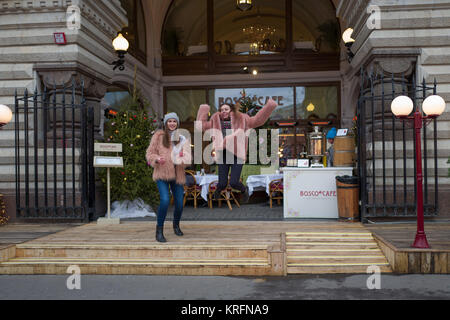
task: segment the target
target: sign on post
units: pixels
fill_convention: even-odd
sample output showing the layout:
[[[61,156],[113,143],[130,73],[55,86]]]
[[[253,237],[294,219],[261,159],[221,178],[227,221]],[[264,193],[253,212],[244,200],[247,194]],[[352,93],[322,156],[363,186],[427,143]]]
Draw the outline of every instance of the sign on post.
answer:
[[[118,156],[113,157],[109,156],[94,156],[94,167],[107,168],[107,217],[98,219],[97,223],[101,225],[120,224],[120,218],[111,218],[110,209],[110,168],[123,168],[123,158]],[[114,152],[118,153],[122,152],[122,144],[100,143],[96,143],[94,146],[94,152]]]

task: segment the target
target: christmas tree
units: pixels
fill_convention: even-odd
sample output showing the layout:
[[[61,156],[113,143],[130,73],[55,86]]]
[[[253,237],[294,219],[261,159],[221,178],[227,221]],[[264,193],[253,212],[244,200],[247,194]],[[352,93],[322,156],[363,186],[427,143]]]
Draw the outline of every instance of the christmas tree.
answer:
[[[245,113],[252,117],[256,115],[263,107],[255,103],[256,97],[252,98],[246,94],[245,89],[241,93],[241,98],[239,99],[239,103],[240,107],[239,110],[241,113]],[[269,155],[271,148],[271,135],[269,130],[267,137],[267,151]],[[257,130],[257,138],[260,144],[265,143],[264,139],[260,137],[259,131]],[[258,128],[259,129],[269,129],[270,125],[269,126],[269,119],[264,125]],[[258,153],[258,163],[260,158]],[[257,152],[259,153],[259,148]],[[249,158],[247,154],[247,159]]]
[[[122,143],[122,155],[124,164],[124,168],[112,168],[110,172],[111,186],[111,202],[120,201],[141,199],[155,210],[159,204],[159,195],[155,181],[152,180],[153,168],[148,165],[145,156],[149,143],[157,125],[156,117],[147,111],[151,110],[150,104],[142,95],[135,81],[132,99],[120,107],[120,111],[109,113],[109,118],[105,123],[105,143]],[[105,186],[105,195],[106,193],[106,169],[101,169],[99,173],[102,182]]]

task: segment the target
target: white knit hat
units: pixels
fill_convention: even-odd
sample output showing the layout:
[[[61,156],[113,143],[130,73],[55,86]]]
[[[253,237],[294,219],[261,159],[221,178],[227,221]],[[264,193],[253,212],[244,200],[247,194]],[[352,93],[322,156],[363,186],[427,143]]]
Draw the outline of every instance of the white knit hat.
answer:
[[[180,123],[178,115],[174,112],[170,113],[169,113],[164,116],[164,126],[165,126],[168,120],[171,119],[175,119],[178,123],[178,124]]]

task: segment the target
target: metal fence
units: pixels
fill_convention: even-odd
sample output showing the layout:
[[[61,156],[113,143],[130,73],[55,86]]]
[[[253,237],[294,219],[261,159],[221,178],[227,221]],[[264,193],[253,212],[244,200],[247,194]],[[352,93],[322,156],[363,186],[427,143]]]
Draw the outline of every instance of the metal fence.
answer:
[[[410,79],[406,79],[404,75],[386,77],[382,74],[372,72],[368,73],[361,70],[361,91],[357,109],[358,145],[358,169],[361,181],[361,215],[362,219],[370,217],[415,216],[417,191],[415,157],[415,137],[413,129],[406,123],[395,118],[391,111],[391,103],[399,94],[408,96],[414,101],[414,112],[420,106],[425,98],[431,94],[436,94],[436,80],[432,86],[427,85],[424,78],[420,85],[416,85],[416,80],[414,74]],[[422,140],[423,149],[422,153],[424,173],[424,215],[429,216],[436,215],[438,211],[438,170],[437,121],[433,120],[428,129],[424,125]]]
[[[43,220],[47,219],[58,220],[78,220],[87,221],[95,210],[95,176],[93,167],[94,121],[94,115],[93,108],[86,105],[83,80],[78,86],[73,79],[71,86],[58,88],[54,84],[53,88],[45,87],[39,95],[37,89],[30,95],[26,89],[23,96],[18,97],[17,90],[15,96],[15,160],[16,192],[16,215],[18,219],[24,219]]]

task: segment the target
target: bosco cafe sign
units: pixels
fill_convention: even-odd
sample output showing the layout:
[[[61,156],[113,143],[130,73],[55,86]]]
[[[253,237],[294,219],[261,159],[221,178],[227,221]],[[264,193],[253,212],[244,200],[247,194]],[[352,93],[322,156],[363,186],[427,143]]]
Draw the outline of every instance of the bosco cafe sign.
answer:
[[[275,101],[278,105],[279,106],[284,106],[284,103],[285,97],[281,96],[258,96],[254,95],[253,98],[251,95],[250,97],[254,103],[259,104],[257,105],[264,106],[271,99]],[[220,106],[223,104],[235,104],[239,101],[241,97],[218,97],[218,105]]]
[[[246,96],[252,99],[253,102],[258,105],[263,106],[271,99],[272,99],[277,103],[279,108],[283,108],[291,106],[294,104],[294,95],[293,88],[289,87],[274,87],[270,88],[246,88],[245,91]],[[214,100],[216,106],[220,106],[223,104],[236,104],[242,97],[243,89],[216,89],[214,92],[215,95]]]

